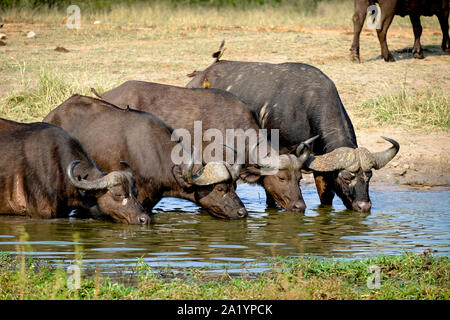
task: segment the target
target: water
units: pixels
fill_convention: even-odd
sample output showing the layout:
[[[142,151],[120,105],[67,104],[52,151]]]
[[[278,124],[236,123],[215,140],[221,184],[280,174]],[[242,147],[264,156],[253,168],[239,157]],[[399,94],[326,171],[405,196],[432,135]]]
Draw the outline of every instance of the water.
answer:
[[[258,272],[266,270],[268,258],[279,256],[312,256],[356,259],[383,254],[400,254],[405,251],[420,252],[428,248],[436,250],[437,255],[450,255],[450,217],[448,213],[450,206],[450,193],[449,189],[430,191],[401,187],[372,187],[371,192],[373,207],[371,214],[363,214],[347,211],[340,200],[335,198],[334,208],[319,208],[319,199],[313,186],[301,188],[308,208],[305,214],[292,213],[281,210],[266,210],[264,190],[260,187],[240,185],[237,191],[249,211],[249,217],[243,220],[227,221],[213,218],[190,202],[166,197],[154,210],[159,212],[155,215],[151,226],[131,226],[91,220],[70,219],[41,220],[18,217],[0,216],[0,250],[18,254],[19,236],[23,227],[29,235],[25,255],[65,266],[72,264],[75,254],[73,233],[78,232],[83,250],[83,264],[87,270],[96,269],[113,277],[122,276],[134,268],[139,257],[156,271],[169,267],[174,271],[189,267],[201,267],[210,272],[222,272],[225,268],[229,273]]]

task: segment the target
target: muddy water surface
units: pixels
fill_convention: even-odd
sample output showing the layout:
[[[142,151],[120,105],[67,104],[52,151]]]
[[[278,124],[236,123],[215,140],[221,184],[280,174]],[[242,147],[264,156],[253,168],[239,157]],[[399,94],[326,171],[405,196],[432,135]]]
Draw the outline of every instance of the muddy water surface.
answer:
[[[259,272],[267,269],[267,259],[278,256],[311,256],[355,259],[383,254],[399,254],[405,251],[420,252],[428,248],[434,249],[437,255],[450,255],[450,191],[445,189],[425,191],[410,188],[376,187],[371,189],[373,208],[371,214],[363,215],[345,210],[340,200],[335,200],[334,208],[320,208],[318,197],[313,187],[302,188],[308,208],[305,214],[266,209],[264,189],[241,184],[237,189],[249,212],[249,218],[236,221],[226,221],[213,218],[190,202],[171,198],[164,199],[157,207],[152,225],[147,227],[119,225],[107,222],[69,218],[44,221],[20,217],[0,216],[0,251],[17,254],[21,230],[23,227],[30,236],[25,249],[27,255],[65,266],[72,264],[75,254],[73,233],[78,232],[83,250],[83,264],[87,270],[96,268],[113,276],[133,270],[139,257],[155,270],[170,268],[175,271],[187,267],[201,267],[213,272],[221,272],[225,269],[232,274],[244,271]]]

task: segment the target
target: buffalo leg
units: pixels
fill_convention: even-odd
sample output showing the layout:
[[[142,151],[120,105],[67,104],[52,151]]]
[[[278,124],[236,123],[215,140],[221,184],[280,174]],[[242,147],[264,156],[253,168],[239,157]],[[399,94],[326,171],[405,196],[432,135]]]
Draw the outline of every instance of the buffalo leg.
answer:
[[[350,55],[351,60],[355,62],[360,62],[360,36],[366,16],[366,12],[368,7],[368,1],[355,0],[355,11],[352,19],[354,28],[352,45],[350,49],[351,52]]]
[[[450,54],[450,46],[449,27],[449,21],[448,23],[449,15],[449,10],[444,11],[446,12],[442,12],[437,15],[440,23],[441,28],[443,35],[442,48],[444,52],[449,52]]]
[[[275,199],[266,191],[266,204],[268,208],[276,208],[277,206]]]
[[[412,23],[415,40],[413,50],[413,57],[417,59],[424,59],[424,56],[422,47],[420,42],[420,38],[422,34],[422,28],[419,15],[415,15],[411,14],[410,17],[411,23]]]
[[[384,1],[382,7],[380,3],[381,15],[382,13],[381,20],[381,29],[377,29],[377,33],[380,44],[381,50],[381,54],[386,62],[394,62],[395,60],[393,56],[389,51],[386,39],[387,32],[394,17],[394,9],[389,7],[393,3],[388,2],[386,6]]]
[[[333,179],[331,175],[331,174],[314,173],[315,182],[317,191],[322,205],[332,205],[332,202],[335,194],[333,190]]]

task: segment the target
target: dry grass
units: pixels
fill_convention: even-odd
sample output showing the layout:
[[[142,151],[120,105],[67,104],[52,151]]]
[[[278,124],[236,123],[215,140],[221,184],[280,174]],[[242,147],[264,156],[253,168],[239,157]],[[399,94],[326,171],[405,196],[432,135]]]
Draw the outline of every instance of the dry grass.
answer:
[[[2,31],[7,34],[6,46],[0,47],[0,116],[21,121],[40,121],[47,112],[74,93],[89,94],[89,87],[96,87],[100,92],[131,79],[152,81],[184,86],[188,82],[187,73],[205,68],[212,62],[211,55],[222,39],[227,39],[225,59],[234,60],[280,62],[291,61],[303,62],[317,66],[335,82],[345,106],[358,130],[380,124],[369,120],[359,111],[371,101],[391,103],[379,97],[397,96],[404,89],[414,97],[426,97],[440,91],[442,97],[437,102],[444,111],[448,110],[450,79],[447,71],[450,66],[450,56],[440,51],[441,34],[436,17],[423,19],[424,30],[422,42],[425,48],[426,59],[419,61],[411,58],[411,54],[403,51],[414,43],[409,19],[396,17],[388,35],[389,45],[398,61],[390,65],[381,60],[376,34],[371,30],[364,30],[361,37],[361,52],[363,63],[359,65],[351,63],[348,58],[352,35],[352,1],[320,3],[315,13],[298,12],[288,7],[257,7],[244,10],[229,8],[182,7],[174,8],[162,5],[140,6],[114,6],[110,12],[82,13],[82,29],[70,30],[65,27],[66,14],[56,11],[10,10],[2,13],[0,20],[6,24]],[[25,35],[31,29],[37,36],[29,40]],[[53,51],[58,46],[68,49],[67,53]],[[400,121],[392,121],[392,125],[405,126]],[[94,20],[101,20],[100,24],[93,25]],[[443,127],[432,125],[433,130]]]

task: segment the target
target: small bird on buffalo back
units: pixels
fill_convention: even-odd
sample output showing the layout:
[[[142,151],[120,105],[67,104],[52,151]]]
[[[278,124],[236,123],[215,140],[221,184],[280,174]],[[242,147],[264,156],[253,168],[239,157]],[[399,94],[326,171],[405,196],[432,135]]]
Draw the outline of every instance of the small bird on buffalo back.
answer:
[[[224,39],[221,43],[221,44],[218,51],[213,53],[212,56],[214,58],[216,58],[216,62],[218,62],[220,58],[221,58],[223,54],[226,49],[227,48],[224,48],[225,41]]]
[[[203,88],[210,88],[211,86],[211,85],[208,79],[205,77],[203,81]]]

